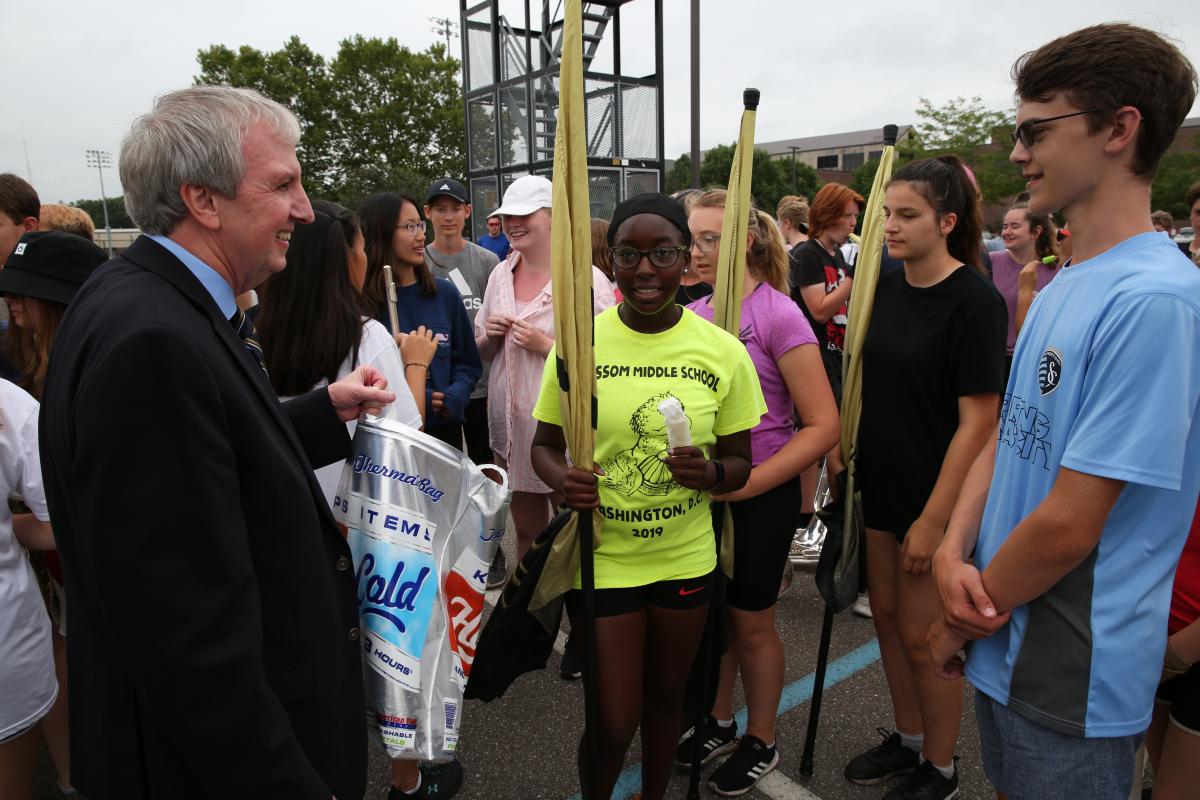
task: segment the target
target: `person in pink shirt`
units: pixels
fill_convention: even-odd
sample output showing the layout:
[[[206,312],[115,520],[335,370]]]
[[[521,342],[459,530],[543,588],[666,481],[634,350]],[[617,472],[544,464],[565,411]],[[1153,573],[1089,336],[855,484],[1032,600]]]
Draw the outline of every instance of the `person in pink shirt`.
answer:
[[[725,593],[732,629],[732,644],[722,660],[715,702],[699,731],[694,727],[678,742],[676,762],[690,765],[699,747],[701,763],[732,753],[710,777],[709,788],[723,796],[743,795],[778,764],[775,721],[784,683],[784,649],[775,626],[775,605],[795,530],[804,527],[800,474],[837,444],[839,415],[815,333],[801,310],[788,294],[788,260],[782,236],[769,214],[751,208],[747,225],[746,268],[742,283],[739,337],[754,364],[768,410],[751,432],[752,470],[744,487],[714,498],[729,501],[733,522],[733,572]],[[726,190],[715,189],[696,197],[688,216],[693,243],[692,267],[703,282],[715,285],[726,202]],[[733,710],[735,681],[740,673],[749,716],[744,734],[739,740]],[[710,322],[715,318],[711,296],[691,303],[687,308]],[[800,431],[793,430],[793,408],[803,423]]]
[[[1006,250],[991,254],[993,282],[1003,298],[1007,307],[1008,321],[1006,349],[1006,376],[1010,370],[1019,325],[1018,316],[1018,287],[1022,280],[1028,281],[1032,268],[1034,279],[1033,293],[1040,291],[1057,273],[1059,265],[1054,224],[1048,214],[1042,215],[1033,214],[1025,203],[1014,205],[1006,214],[1000,232]],[[1056,260],[1052,263],[1046,264],[1041,260],[1052,255]],[[1027,273],[1025,278],[1020,278],[1023,270]]]
[[[550,520],[551,505],[561,501],[531,468],[530,453],[535,426],[532,411],[537,398],[546,357],[555,339],[551,282],[551,182],[542,176],[524,176],[513,182],[504,194],[503,204],[488,217],[499,215],[513,252],[491,273],[475,323],[476,342],[482,359],[491,361],[488,390],[488,419],[491,447],[498,464],[506,469],[513,494],[511,510],[517,533],[517,555],[519,560]],[[596,314],[616,304],[609,281],[599,269],[593,267],[594,309]]]

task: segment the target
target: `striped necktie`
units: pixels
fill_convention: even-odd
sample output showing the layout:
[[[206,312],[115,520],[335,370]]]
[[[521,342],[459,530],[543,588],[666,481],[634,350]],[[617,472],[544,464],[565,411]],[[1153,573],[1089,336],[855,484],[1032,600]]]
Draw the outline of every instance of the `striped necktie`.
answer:
[[[252,355],[256,363],[266,375],[267,372],[261,347],[256,338],[256,334],[253,322],[249,316],[239,307],[229,321],[248,352]]]

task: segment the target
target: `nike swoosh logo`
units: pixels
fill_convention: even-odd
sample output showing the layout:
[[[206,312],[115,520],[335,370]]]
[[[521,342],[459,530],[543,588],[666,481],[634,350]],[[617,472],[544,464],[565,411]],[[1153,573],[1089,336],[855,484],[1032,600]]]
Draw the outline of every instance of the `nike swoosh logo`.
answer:
[[[704,584],[693,589],[689,590],[683,587],[679,588],[679,596],[688,596],[704,590],[706,587]]]

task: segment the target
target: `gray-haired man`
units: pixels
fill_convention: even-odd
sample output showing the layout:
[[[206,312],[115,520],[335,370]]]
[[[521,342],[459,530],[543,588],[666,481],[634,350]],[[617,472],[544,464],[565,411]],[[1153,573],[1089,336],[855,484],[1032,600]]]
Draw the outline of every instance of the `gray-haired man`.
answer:
[[[69,631],[73,783],[90,798],[359,798],[364,793],[366,748],[354,579],[349,552],[311,470],[345,456],[349,449],[343,421],[394,399],[376,369],[363,366],[344,380],[280,406],[258,358],[251,330],[233,299],[284,267],[292,227],[313,220],[295,153],[299,125],[287,109],[249,90],[198,86],[159,97],[152,111],[135,121],[121,148],[120,171],[129,213],[147,235],[97,271],[77,295],[57,337],[40,419],[44,485],[73,600]]]

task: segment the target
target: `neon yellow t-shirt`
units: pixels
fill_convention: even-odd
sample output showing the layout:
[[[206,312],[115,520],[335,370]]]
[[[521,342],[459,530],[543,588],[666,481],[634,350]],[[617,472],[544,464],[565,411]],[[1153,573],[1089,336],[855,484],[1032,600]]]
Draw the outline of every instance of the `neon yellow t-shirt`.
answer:
[[[596,588],[619,588],[703,576],[716,566],[709,493],[680,487],[659,457],[668,449],[664,422],[657,405],[669,395],[677,397],[690,421],[692,444],[707,450],[719,436],[754,428],[767,410],[756,373],[743,343],[685,308],[678,324],[659,334],[641,334],[625,326],[614,306],[595,318],[595,352],[598,404],[595,460],[606,474],[600,478],[601,513],[604,519],[600,546],[595,552]],[[534,417],[543,422],[562,425],[555,359],[553,351],[547,360]]]

